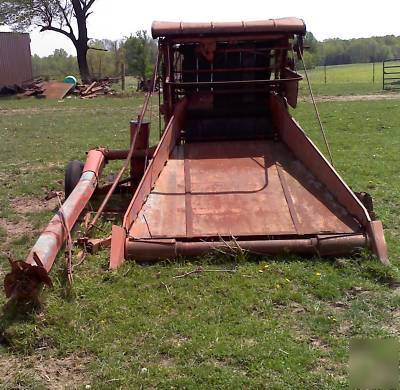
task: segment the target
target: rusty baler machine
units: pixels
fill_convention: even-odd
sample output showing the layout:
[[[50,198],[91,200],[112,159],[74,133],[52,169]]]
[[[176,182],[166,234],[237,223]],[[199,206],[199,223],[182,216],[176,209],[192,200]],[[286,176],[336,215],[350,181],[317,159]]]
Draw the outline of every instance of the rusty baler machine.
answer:
[[[29,296],[42,283],[51,283],[48,274],[56,256],[65,241],[71,240],[70,232],[89,200],[95,196],[102,197],[101,205],[87,226],[88,234],[106,209],[109,199],[123,192],[131,194],[129,205],[124,209],[122,226],[112,226],[110,268],[117,268],[127,259],[146,261],[201,255],[214,250],[239,248],[252,253],[264,255],[284,253],[327,256],[347,255],[364,247],[369,248],[384,264],[389,262],[381,221],[372,218],[370,198],[353,192],[289,113],[289,106],[296,108],[299,82],[303,77],[295,71],[295,57],[302,59],[305,24],[301,19],[286,18],[264,21],[229,23],[195,23],[153,22],[152,35],[160,41],[154,80],[159,80],[162,93],[160,109],[165,125],[157,147],[149,147],[149,124],[144,120],[151,93],[146,98],[141,115],[131,125],[131,142],[129,150],[98,149],[89,151],[85,166],[75,162],[70,164],[66,175],[67,199],[41,236],[25,262],[14,262],[12,272],[6,278],[6,293],[10,296]],[[101,188],[98,183],[103,167],[107,160],[125,159],[123,167],[112,184]],[[87,248],[99,242],[87,238]],[[122,177],[130,166],[130,177]]]

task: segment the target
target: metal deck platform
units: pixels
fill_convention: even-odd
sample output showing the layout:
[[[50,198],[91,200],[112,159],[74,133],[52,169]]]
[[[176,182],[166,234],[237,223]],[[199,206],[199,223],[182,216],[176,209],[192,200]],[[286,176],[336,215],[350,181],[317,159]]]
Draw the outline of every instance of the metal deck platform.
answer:
[[[129,236],[136,239],[167,238],[183,239],[188,238],[243,236],[247,237],[266,236],[296,236],[336,234],[352,234],[360,232],[360,225],[334,198],[321,183],[310,174],[301,162],[297,160],[283,143],[266,140],[203,142],[176,146],[160,175],[129,232]]]

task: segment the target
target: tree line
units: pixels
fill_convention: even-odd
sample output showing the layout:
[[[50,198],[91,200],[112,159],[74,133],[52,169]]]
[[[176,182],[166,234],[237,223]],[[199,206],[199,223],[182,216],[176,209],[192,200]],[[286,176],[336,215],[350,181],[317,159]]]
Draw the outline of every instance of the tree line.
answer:
[[[122,40],[115,41],[106,39],[98,40],[91,40],[89,43],[90,48],[87,55],[88,68],[92,78],[99,79],[106,77],[116,77],[121,75],[122,64],[125,68],[126,75],[131,75],[145,80],[151,77],[157,54],[157,45],[156,41],[150,38],[146,31],[137,31],[136,33]],[[67,75],[79,75],[79,69],[76,56],[70,55],[63,49],[56,49],[54,53],[46,57],[32,56],[33,73],[35,77],[54,78],[60,79]]]
[[[359,38],[345,40],[336,38],[318,41],[311,32],[307,32],[305,39],[305,45],[308,49],[305,54],[304,58],[307,67],[311,68],[316,66],[327,65],[334,65],[360,63],[381,62],[388,59],[400,58],[400,36],[389,35],[381,37]]]
[[[149,37],[146,31],[138,31],[125,39],[114,41],[106,39],[89,41],[89,48],[87,58],[89,71],[93,78],[112,77],[121,76],[121,65],[125,64],[125,73],[145,80],[150,78],[157,54],[157,42]],[[387,59],[400,58],[400,37],[392,36],[351,39],[347,40],[339,39],[329,39],[319,42],[310,31],[305,36],[305,47],[304,60],[308,68],[324,65],[335,65],[357,63],[382,62]],[[61,78],[66,75],[79,75],[79,69],[76,57],[68,54],[64,49],[56,49],[53,54],[46,57],[40,57],[36,54],[32,58],[34,76]],[[298,68],[302,69],[302,65],[298,62]]]

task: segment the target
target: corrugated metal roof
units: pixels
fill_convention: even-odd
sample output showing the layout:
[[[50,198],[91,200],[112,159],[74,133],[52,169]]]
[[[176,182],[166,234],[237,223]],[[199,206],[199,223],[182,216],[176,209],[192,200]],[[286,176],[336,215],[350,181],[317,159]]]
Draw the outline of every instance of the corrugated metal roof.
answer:
[[[0,32],[0,85],[11,85],[15,84],[20,85],[33,79],[31,54],[30,47],[30,34],[9,32]]]

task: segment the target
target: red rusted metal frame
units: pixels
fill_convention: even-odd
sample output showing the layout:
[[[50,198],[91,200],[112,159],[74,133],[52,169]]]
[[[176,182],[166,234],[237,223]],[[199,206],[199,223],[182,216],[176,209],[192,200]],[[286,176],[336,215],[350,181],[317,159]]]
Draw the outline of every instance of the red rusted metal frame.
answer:
[[[104,149],[104,154],[107,161],[120,160],[125,160],[129,154],[129,150],[110,150],[106,149],[105,151]],[[134,158],[139,157],[146,157],[146,156],[150,159],[151,159],[155,150],[155,147],[150,147],[147,149],[138,149],[133,152],[133,156]]]
[[[371,247],[374,253],[379,259],[383,264],[388,265],[390,264],[388,253],[387,246],[384,234],[383,226],[382,221],[376,220],[374,221],[369,221],[367,227],[367,231],[369,238],[371,242]]]
[[[98,183],[98,179],[104,166],[105,160],[104,154],[102,150],[92,150],[88,152],[87,160],[80,180],[73,191],[67,199],[42,233],[34,246],[31,250],[26,260],[27,265],[32,267],[40,267],[43,276],[51,270],[56,257],[79,217],[94,193]],[[10,289],[18,292],[12,295],[18,298],[19,291],[24,298],[28,298],[21,287],[27,284],[27,277],[32,276],[28,283],[36,287],[31,291],[37,291],[37,286],[45,280],[39,278],[32,272],[28,275],[26,272],[27,266],[23,268],[13,268],[12,273],[6,276],[5,283],[12,279],[14,286]]]
[[[168,66],[167,71],[168,69],[167,77],[165,81],[164,85],[166,85],[166,82],[174,82],[175,80],[175,75],[173,71],[174,69],[174,51],[171,45],[168,45],[167,50],[167,56]],[[172,86],[169,90],[169,118],[173,115],[174,111],[174,108],[177,102],[177,99],[172,88]],[[168,124],[169,120],[165,122]]]
[[[360,249],[367,245],[367,238],[362,234],[354,234],[356,235],[333,236],[319,236],[308,238],[280,239],[272,240],[257,240],[249,241],[237,239],[233,240],[205,241],[178,241],[173,239],[135,240],[126,239],[126,255],[129,259],[132,257],[139,261],[155,261],[175,258],[181,256],[199,256],[214,251],[223,251],[229,253],[244,251],[261,255],[267,255],[289,253],[294,253],[306,255],[334,256],[347,254]]]
[[[254,71],[272,71],[276,69],[275,67],[240,67],[238,68],[217,68],[207,69],[189,70],[175,71],[175,73],[185,73],[189,74],[198,73],[205,73],[203,74],[212,73],[238,72],[247,71],[249,72]]]
[[[273,41],[273,45],[264,47],[256,47],[258,48],[250,47],[244,47],[236,48],[232,47],[216,48],[215,53],[230,53],[241,52],[252,53],[266,56],[271,57],[270,50],[275,49],[291,49],[291,45],[286,45],[278,46],[282,43]]]
[[[230,35],[211,37],[219,42],[226,42],[232,44],[234,44],[240,41],[278,41],[287,37],[292,38],[295,36],[292,34],[261,34],[245,35]],[[210,42],[210,37],[201,37],[195,36],[193,37],[185,37],[181,38],[177,37],[169,37],[168,40],[171,44],[200,43],[203,42]]]
[[[317,176],[336,196],[337,188],[343,188],[337,192],[350,198],[353,205],[350,209],[350,213],[361,206],[358,214],[354,216],[357,220],[366,218],[368,222],[363,224],[365,233],[356,234],[320,236],[308,238],[302,238],[302,232],[296,227],[297,237],[288,240],[273,238],[266,240],[261,238],[256,241],[239,240],[248,249],[254,251],[254,248],[261,248],[262,253],[273,253],[285,251],[288,247],[297,252],[316,253],[330,255],[344,254],[355,248],[371,245],[382,261],[386,260],[384,238],[376,239],[381,228],[378,222],[372,225],[367,212],[357,200],[352,199],[352,192],[338,176],[331,166],[327,166],[331,177],[337,176],[339,180],[331,182],[322,180]],[[266,81],[262,80],[215,82],[174,82],[173,45],[189,43],[209,43],[211,37],[201,37],[197,36],[181,38],[175,35],[163,40],[168,58],[166,76],[163,81],[167,91],[166,97],[169,102],[169,113],[176,101],[180,89],[210,87],[221,84],[231,87],[239,87],[246,83],[277,86],[276,92],[287,98],[288,103],[295,107],[297,101],[298,81],[302,78],[291,69],[293,65],[288,59],[288,40],[293,38],[293,34],[283,34],[278,38],[286,40],[287,46],[271,47],[274,51],[276,67],[275,79]],[[149,260],[157,256],[157,251],[161,250],[163,258],[175,257],[180,254],[185,255],[201,254],[219,244],[194,241],[183,241],[151,239],[144,242],[129,236],[126,240],[125,256],[133,255],[137,259],[144,258]],[[304,163],[308,168],[310,163],[314,174],[315,165],[328,163],[312,143],[305,147],[308,139],[299,127],[302,134],[294,132],[296,140],[291,142],[284,138],[290,138],[292,130],[289,125],[290,130],[284,129],[283,141],[287,143],[289,147],[297,142],[302,145],[300,149],[305,148],[305,154],[312,156],[305,160],[301,158],[294,152],[297,158]],[[250,35],[246,34],[242,36],[216,36],[212,38],[217,42],[225,41],[233,44],[239,41],[254,40],[272,40],[277,37],[270,34],[260,34]],[[190,171],[190,161],[184,157],[186,220],[190,222],[191,204]],[[124,228],[128,231],[151,190],[153,184],[147,186],[139,201],[135,200],[135,212],[130,211],[129,223],[124,222]],[[296,216],[288,188],[285,192],[285,179],[282,173],[281,182],[295,226]],[[271,110],[277,122],[282,122],[281,112],[275,113],[276,104],[271,103]],[[193,235],[190,231],[190,223],[186,227],[186,237],[189,238]],[[280,100],[284,111],[289,117],[284,101]],[[276,129],[281,129],[283,123],[275,123]],[[341,202],[347,210],[348,204]],[[140,184],[137,194],[141,191]],[[231,93],[236,91],[227,89]],[[199,73],[197,68],[194,72]],[[212,93],[222,92],[219,90]],[[120,235],[119,241],[123,240]]]
[[[171,87],[165,87],[164,83],[168,77],[169,79],[167,58],[168,58],[167,52],[168,50],[168,43],[165,39],[159,38],[159,50],[161,57],[160,65],[161,71],[161,81],[163,85],[162,91],[163,95],[163,104],[161,108],[160,106],[160,111],[163,115],[164,119],[164,123],[168,123],[171,117],[171,113],[170,108],[172,104],[170,100],[171,94]]]
[[[174,114],[166,128],[162,137],[157,147],[152,160],[146,170],[135,194],[134,195],[125,215],[123,225],[128,231],[133,221],[137,216],[140,209],[150,192],[153,186],[170,155],[171,152],[179,140],[182,127],[182,123],[184,119],[184,115],[187,102],[188,101],[184,100],[177,104]]]
[[[166,85],[170,85],[176,88],[194,88],[220,86],[232,86],[253,85],[257,84],[258,85],[279,85],[288,82],[293,82],[297,81],[297,82],[302,80],[302,76],[292,78],[284,79],[260,80],[245,80],[227,81],[193,82],[166,82]]]
[[[150,126],[150,122],[143,122],[139,128],[139,121],[130,121],[130,127],[131,143],[135,142],[135,148],[133,154],[134,155],[136,150],[147,150],[149,146]],[[132,187],[132,192],[136,188],[142,177],[146,167],[148,157],[145,155],[142,157],[136,156],[132,156],[131,163],[130,176]]]
[[[127,179],[121,180],[116,190],[115,189],[115,193],[121,194],[125,194],[132,193],[132,192],[136,187],[137,186],[132,186],[132,179],[133,178],[129,177]],[[112,183],[101,186],[99,186],[96,190],[96,196],[98,196],[101,200],[101,195],[107,195],[112,185]],[[106,207],[105,210],[110,211],[110,207]],[[129,183],[129,185],[125,184]]]
[[[91,239],[85,240],[84,244],[87,251],[93,254],[97,253],[100,250],[111,247],[111,236],[105,237],[107,238]]]
[[[28,257],[27,262],[34,266],[33,253],[37,254],[47,272],[51,269],[56,256],[66,238],[66,230],[71,231],[78,218],[86,206],[94,192],[98,183],[98,179],[104,166],[105,159],[102,150],[90,150],[88,155],[81,179],[71,194],[66,200],[58,212],[51,221],[31,251]],[[61,216],[62,214],[65,226],[62,221]]]
[[[296,108],[297,104],[298,94],[299,84],[298,83],[288,82],[282,85],[282,93],[286,98],[288,102],[288,103],[291,107]],[[284,79],[290,79],[298,76],[300,75],[296,72],[287,67],[285,67],[281,72],[281,77],[282,75]]]
[[[231,36],[237,34],[247,35],[257,33],[277,33],[281,32],[285,33],[302,34],[306,34],[306,26],[303,20],[296,18],[290,17],[288,18],[273,19],[254,21],[228,22],[203,22],[199,23],[177,22],[154,21],[152,25],[152,34],[153,38],[169,36],[174,36],[182,38],[186,36],[220,36],[226,33]]]
[[[171,47],[171,43],[165,39],[160,39],[160,49],[162,53],[162,67],[163,73],[162,77],[163,89],[163,106],[164,122],[168,124],[173,114],[173,109],[175,98],[173,92],[172,87],[165,84],[166,81],[174,81],[173,62],[173,51]]]
[[[382,263],[388,264],[388,258],[386,244],[380,221],[372,221],[367,210],[353,192],[339,175],[334,168],[307,136],[300,126],[290,115],[282,98],[277,95],[272,95],[269,100],[269,103],[275,128],[278,130],[280,139],[291,149],[294,154],[310,171],[335,197],[340,204],[361,224],[368,235],[374,252]]]
[[[271,95],[269,102],[270,109],[272,113],[272,120],[281,140],[286,144],[293,153],[315,176],[320,181],[330,190],[337,199],[359,222],[365,226],[370,220],[367,210],[322,154],[300,126],[290,115],[283,99],[277,95]]]
[[[124,262],[125,258],[125,246],[126,232],[124,228],[113,224],[112,231],[111,249],[110,254],[110,260],[109,269],[117,269]]]
[[[176,107],[174,115],[172,116],[154,153],[153,158],[147,168],[129,206],[126,211],[123,222],[123,227],[113,226],[112,242],[110,260],[110,269],[116,268],[121,265],[125,257],[125,239],[130,228],[134,220],[136,219],[141,208],[151,191],[160,173],[169,157],[172,150],[180,138],[180,131],[182,128],[182,123],[187,101],[183,99]]]

